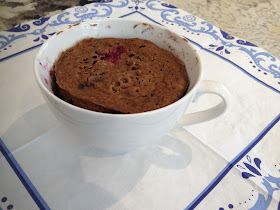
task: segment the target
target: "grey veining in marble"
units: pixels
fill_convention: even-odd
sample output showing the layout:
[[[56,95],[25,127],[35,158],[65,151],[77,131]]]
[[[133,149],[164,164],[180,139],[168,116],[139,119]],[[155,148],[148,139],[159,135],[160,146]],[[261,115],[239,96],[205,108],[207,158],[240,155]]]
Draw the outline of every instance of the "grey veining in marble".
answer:
[[[224,31],[230,34],[253,43],[264,49],[276,57],[280,58],[280,12],[280,0],[165,0],[165,2],[172,4],[194,15],[199,17],[220,28]],[[59,1],[51,0],[0,0],[0,30],[8,29],[20,23],[35,19],[37,19],[42,16],[50,16],[61,12],[65,9],[74,6],[87,4],[97,0],[63,0]]]

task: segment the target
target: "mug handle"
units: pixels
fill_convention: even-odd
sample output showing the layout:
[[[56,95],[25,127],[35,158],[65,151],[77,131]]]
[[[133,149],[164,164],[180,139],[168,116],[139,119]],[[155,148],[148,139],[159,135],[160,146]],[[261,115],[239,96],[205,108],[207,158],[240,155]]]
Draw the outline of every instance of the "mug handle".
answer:
[[[181,126],[185,126],[199,123],[214,119],[225,113],[228,108],[229,108],[230,104],[230,94],[227,88],[223,85],[217,82],[205,80],[201,82],[201,83],[192,101],[193,102],[195,103],[201,95],[210,93],[211,94],[215,94],[221,97],[222,101],[217,105],[209,109],[197,112],[186,114],[183,115],[177,124],[177,125]]]

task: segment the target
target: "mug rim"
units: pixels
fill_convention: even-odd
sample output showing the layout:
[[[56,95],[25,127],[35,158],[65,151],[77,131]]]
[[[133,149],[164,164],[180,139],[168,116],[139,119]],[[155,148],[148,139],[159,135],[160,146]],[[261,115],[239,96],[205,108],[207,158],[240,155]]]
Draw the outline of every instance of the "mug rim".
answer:
[[[50,43],[49,42],[57,37],[62,35],[64,31],[71,30],[72,26],[81,26],[85,24],[93,24],[103,22],[129,22],[137,24],[145,23],[151,25],[156,28],[167,29],[163,26],[148,22],[135,20],[129,20],[117,18],[111,18],[109,19],[99,19],[87,21],[83,21],[76,25],[74,24],[67,28],[61,31],[62,33],[57,32],[46,41],[43,44],[39,49],[35,57],[33,68],[34,68],[34,72],[35,78],[38,84],[42,91],[46,94],[48,98],[51,97],[51,99],[56,101],[64,106],[66,106],[74,111],[83,113],[89,115],[97,114],[98,115],[120,117],[124,117],[143,116],[151,114],[155,114],[157,112],[163,112],[173,106],[175,106],[180,103],[187,98],[191,96],[193,92],[197,89],[202,79],[203,75],[202,61],[199,55],[192,45],[190,44],[189,39],[187,43],[192,50],[192,51],[198,59],[197,63],[199,70],[198,77],[190,91],[187,90],[185,94],[181,98],[170,104],[166,106],[156,109],[148,111],[128,114],[124,113],[107,113],[90,110],[85,109],[69,103],[61,99],[48,89],[45,86],[40,78],[39,71],[39,66],[38,62],[36,62],[46,46]],[[171,33],[175,34],[180,37],[184,38],[183,36],[173,31],[168,29]],[[187,71],[187,66],[185,70]]]

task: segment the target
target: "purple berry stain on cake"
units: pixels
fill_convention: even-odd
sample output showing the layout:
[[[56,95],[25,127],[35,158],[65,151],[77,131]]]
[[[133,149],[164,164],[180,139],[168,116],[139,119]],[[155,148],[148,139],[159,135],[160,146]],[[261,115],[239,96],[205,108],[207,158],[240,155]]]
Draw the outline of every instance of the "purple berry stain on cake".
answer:
[[[117,64],[120,59],[121,59],[121,55],[125,53],[126,53],[126,48],[123,46],[117,46],[113,48],[112,49],[110,52],[97,53],[100,58],[100,60],[105,60],[103,61],[114,63],[112,64]]]

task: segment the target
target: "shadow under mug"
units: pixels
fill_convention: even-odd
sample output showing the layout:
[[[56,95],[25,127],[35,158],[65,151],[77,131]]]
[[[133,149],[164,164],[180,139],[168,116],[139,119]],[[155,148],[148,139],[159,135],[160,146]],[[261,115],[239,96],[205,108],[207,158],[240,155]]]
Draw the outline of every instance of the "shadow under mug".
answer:
[[[127,151],[151,144],[155,142],[170,131],[176,124],[180,126],[195,124],[216,118],[223,114],[228,109],[230,102],[230,96],[228,91],[225,86],[217,82],[211,81],[202,81],[203,72],[202,63],[200,58],[196,51],[186,39],[162,26],[133,20],[115,19],[106,19],[80,23],[69,28],[54,35],[42,45],[36,56],[34,64],[34,69],[35,77],[46,101],[48,105],[58,119],[68,127],[70,132],[77,136],[81,141],[85,141],[103,150],[110,151]],[[62,52],[76,44],[78,41],[89,37],[98,38],[106,38],[110,37],[119,38],[137,38],[149,40],[162,48],[170,51],[176,56],[183,61],[186,67],[190,82],[187,93],[179,100],[165,107],[156,110],[134,114],[113,114],[96,112],[83,109],[70,104],[55,96],[51,88],[52,81],[51,72],[53,64]],[[209,109],[194,113],[185,114],[187,108],[192,101],[196,102],[198,97],[207,93],[211,93],[220,96],[222,100],[219,104]]]

